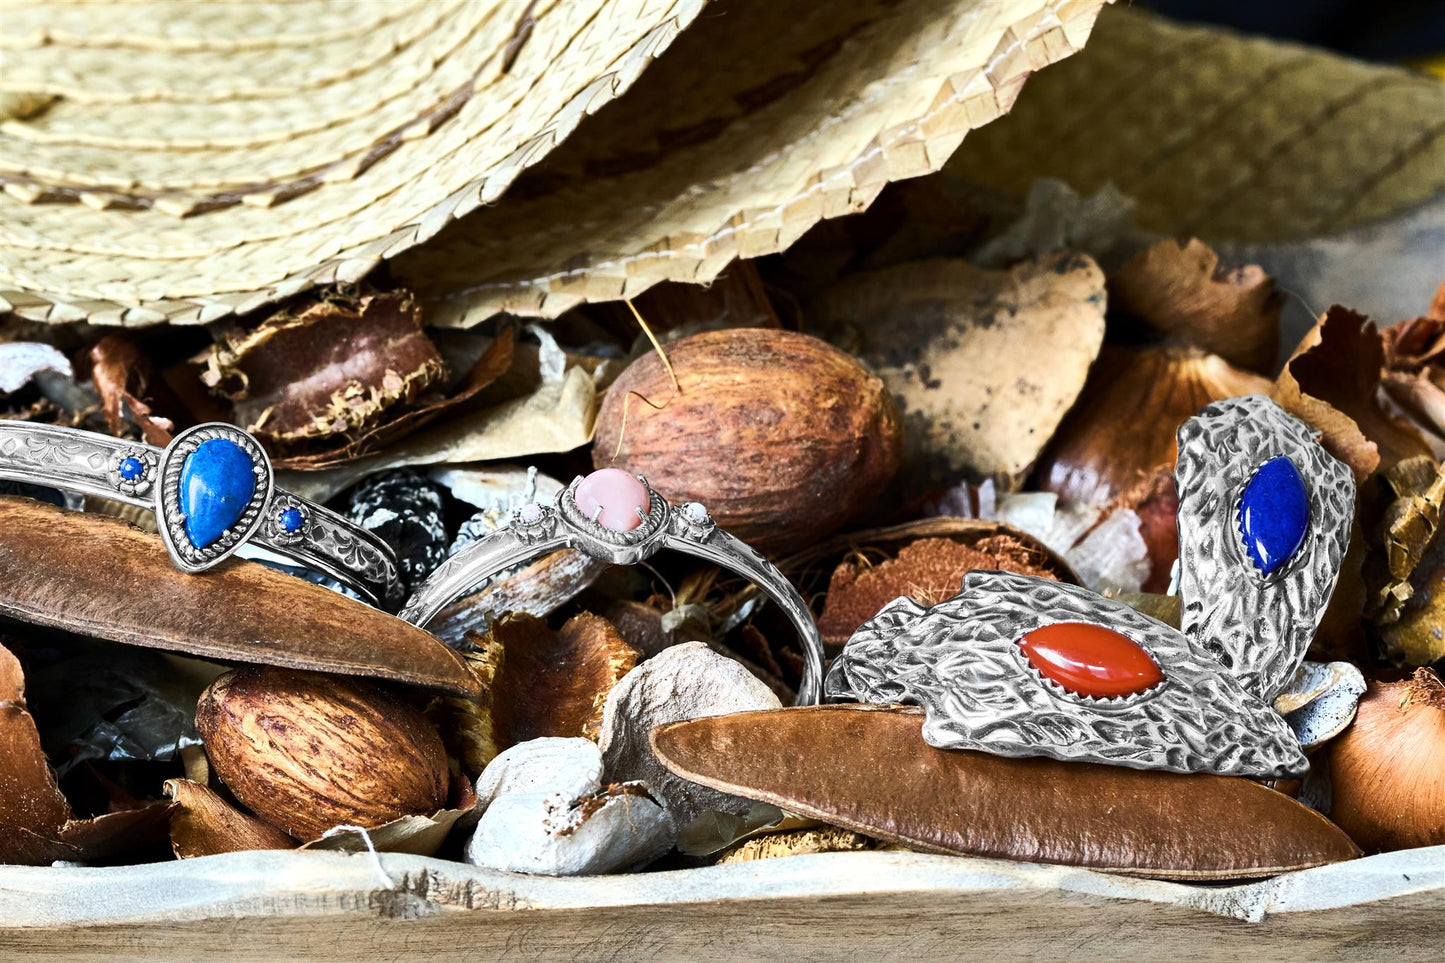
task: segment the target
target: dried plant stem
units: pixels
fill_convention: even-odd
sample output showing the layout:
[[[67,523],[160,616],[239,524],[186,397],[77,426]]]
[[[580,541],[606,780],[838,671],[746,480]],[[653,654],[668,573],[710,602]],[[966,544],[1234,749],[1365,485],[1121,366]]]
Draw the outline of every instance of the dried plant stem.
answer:
[[[625,299],[626,304],[657,353],[669,375],[674,391],[674,396],[681,393],[680,385],[670,361],[657,338],[631,300]],[[628,413],[631,399],[635,396],[655,410],[663,410],[667,403],[657,405],[638,392],[629,391],[624,401],[621,423],[619,430],[617,443],[612,456],[615,460],[620,454],[625,436]]]

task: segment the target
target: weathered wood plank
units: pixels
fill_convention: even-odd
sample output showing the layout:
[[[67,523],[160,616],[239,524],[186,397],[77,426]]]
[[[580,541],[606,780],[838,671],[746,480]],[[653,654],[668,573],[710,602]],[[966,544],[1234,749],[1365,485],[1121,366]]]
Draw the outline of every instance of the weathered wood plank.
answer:
[[[1110,876],[1072,868],[892,852],[827,854],[675,872],[578,879],[515,876],[422,857],[300,853],[239,853],[173,863],[103,869],[0,867],[0,956],[24,953],[55,960],[99,961],[130,952],[154,961],[289,959],[405,961],[508,957],[666,959],[960,957],[975,953],[999,960],[1027,958],[1237,960],[1255,963],[1261,954],[1300,960],[1366,956],[1405,960],[1435,959],[1445,934],[1445,846],[1377,856],[1236,887],[1200,887]]]

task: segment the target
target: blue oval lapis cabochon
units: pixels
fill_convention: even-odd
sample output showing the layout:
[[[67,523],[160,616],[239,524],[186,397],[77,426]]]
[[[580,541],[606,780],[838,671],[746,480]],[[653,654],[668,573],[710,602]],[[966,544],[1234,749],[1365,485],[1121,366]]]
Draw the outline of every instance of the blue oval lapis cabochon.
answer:
[[[1300,472],[1288,457],[1280,456],[1267,461],[1255,472],[1246,485],[1240,498],[1238,522],[1246,550],[1257,569],[1264,575],[1272,574],[1285,564],[1301,547],[1308,527],[1310,506],[1308,492]]]
[[[220,438],[204,441],[187,457],[182,469],[179,490],[179,507],[185,518],[184,526],[187,537],[195,548],[204,549],[212,544],[240,519],[254,494],[256,485],[255,466],[250,456],[236,443],[227,439]]]

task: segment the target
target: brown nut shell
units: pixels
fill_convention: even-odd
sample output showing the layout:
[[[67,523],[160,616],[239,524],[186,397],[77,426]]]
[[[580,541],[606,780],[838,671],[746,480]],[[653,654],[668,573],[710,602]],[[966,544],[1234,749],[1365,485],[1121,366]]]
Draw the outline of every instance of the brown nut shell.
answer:
[[[778,805],[784,810],[918,850],[1071,865],[1144,876],[1175,879],[1237,879],[1261,877],[1353,858],[1360,852],[1329,820],[1286,796],[1250,780],[1203,774],[1182,774],[1035,758],[1011,758],[928,746],[921,737],[922,713],[888,706],[832,705],[737,713],[659,726],[652,732],[652,748],[672,773],[710,788]]]
[[[245,667],[217,678],[199,699],[196,722],[213,769],[238,799],[258,816],[304,842],[340,824],[375,828],[404,815],[433,813],[446,805],[449,777],[447,757],[441,739],[420,712],[365,682],[269,667]]]
[[[719,525],[766,552],[795,549],[836,529],[870,507],[897,470],[903,449],[899,413],[885,385],[851,356],[818,339],[793,332],[758,328],[702,332],[664,347],[678,381],[677,390],[656,352],[631,363],[608,391],[598,415],[593,457],[596,467],[617,467],[646,477],[651,486],[675,503],[695,500],[704,504]]]

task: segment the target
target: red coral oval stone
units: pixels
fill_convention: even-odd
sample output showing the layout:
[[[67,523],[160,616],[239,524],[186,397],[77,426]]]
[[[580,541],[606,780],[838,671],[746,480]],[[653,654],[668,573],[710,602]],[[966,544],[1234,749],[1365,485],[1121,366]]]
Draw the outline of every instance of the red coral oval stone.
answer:
[[[1018,642],[1029,663],[1044,676],[1074,694],[1098,698],[1107,698],[1131,695],[1151,688],[1165,679],[1161,669],[1140,645],[1116,631],[1088,623],[1063,622],[1044,626],[1024,635]]]

